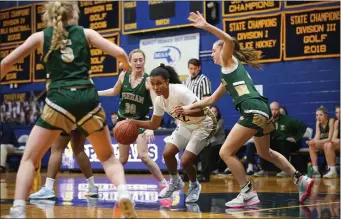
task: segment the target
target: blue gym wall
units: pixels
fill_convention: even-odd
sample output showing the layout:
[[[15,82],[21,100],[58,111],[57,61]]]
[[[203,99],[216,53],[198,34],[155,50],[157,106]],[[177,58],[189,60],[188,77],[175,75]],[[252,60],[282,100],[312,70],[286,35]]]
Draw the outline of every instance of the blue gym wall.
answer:
[[[247,68],[255,84],[262,84],[264,95],[268,97],[270,101],[278,101],[288,109],[290,115],[302,120],[309,127],[315,128],[315,109],[323,104],[330,112],[330,116],[334,117],[334,106],[340,103],[340,58],[332,58],[330,59],[315,59],[300,61],[290,61],[267,64],[264,64],[262,71],[257,71],[251,68]],[[170,36],[200,32],[200,51],[211,50],[212,43],[218,39],[209,33],[193,28],[186,28],[184,29],[176,29],[164,31],[133,35],[121,35],[120,45],[129,53],[133,49],[139,47],[139,40],[148,38]],[[225,128],[231,129],[233,125],[239,118],[237,111],[234,110],[230,97],[226,94],[217,104],[221,111],[225,120]],[[220,82],[220,71],[219,66],[214,65],[211,59],[207,58],[202,58],[202,72],[208,76],[212,83],[212,89],[215,90],[218,86]],[[1,85],[0,93],[7,93],[20,92],[34,90],[42,90],[46,88],[44,83],[34,83],[30,84],[19,84],[17,89],[11,89],[7,86]],[[117,77],[102,77],[93,79],[98,90],[107,89],[111,87],[115,84]],[[101,99],[104,108],[108,115],[112,112],[117,110],[119,97],[107,97]],[[1,9],[11,7],[25,5],[33,2],[8,2],[1,2]],[[323,5],[312,6],[308,8],[315,8],[329,6]],[[216,27],[222,28],[221,18]],[[110,117],[108,117],[108,124],[111,124]],[[219,2],[219,10],[222,4]],[[221,17],[221,9],[219,15]]]

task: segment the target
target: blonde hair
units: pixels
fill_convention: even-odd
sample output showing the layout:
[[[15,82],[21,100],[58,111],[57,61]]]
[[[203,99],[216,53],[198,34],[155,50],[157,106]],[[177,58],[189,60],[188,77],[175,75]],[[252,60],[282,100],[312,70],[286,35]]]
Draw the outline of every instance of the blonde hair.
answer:
[[[323,114],[328,115],[328,111],[323,105],[319,107],[315,110],[317,111],[321,111]]]
[[[74,18],[74,12],[80,13],[78,8],[77,3],[73,2],[61,1],[57,1],[55,2],[49,2],[45,4],[45,11],[43,17],[43,19],[47,25],[53,27],[53,32],[52,36],[51,45],[47,53],[44,58],[44,62],[48,62],[47,61],[50,55],[53,51],[59,49],[59,48],[64,49],[66,48],[66,42],[62,39],[67,36],[68,36],[68,32],[64,29],[64,23],[69,20]]]
[[[234,47],[233,51],[233,55],[240,61],[252,66],[254,68],[258,70],[260,70],[262,66],[258,63],[257,62],[262,56],[262,52],[256,50],[252,48],[241,48],[239,43],[237,39],[235,38],[233,38]],[[221,47],[224,45],[224,41],[223,40],[219,40],[215,42],[216,45]]]
[[[143,56],[145,60],[145,53],[140,49],[135,49],[133,50],[129,53],[129,61],[131,61],[132,55],[136,53],[141,53]]]

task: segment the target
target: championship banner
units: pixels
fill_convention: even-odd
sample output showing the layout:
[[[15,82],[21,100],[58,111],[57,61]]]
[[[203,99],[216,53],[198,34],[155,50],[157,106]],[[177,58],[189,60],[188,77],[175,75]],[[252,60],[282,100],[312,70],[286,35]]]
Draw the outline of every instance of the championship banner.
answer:
[[[309,6],[313,5],[333,3],[334,2],[330,0],[320,1],[305,1],[307,0],[301,1],[285,0],[285,8],[295,8],[305,6]],[[333,1],[336,2],[338,1]]]
[[[31,92],[13,93],[0,93],[0,122],[6,124],[28,126],[33,126],[41,114],[45,103],[45,97],[46,95],[45,91],[29,91]]]
[[[13,84],[26,83],[31,82],[32,68],[31,69],[32,61],[32,54],[30,54],[24,59],[20,60],[15,64],[14,64],[9,72],[0,80],[0,84]],[[17,48],[13,46],[10,47],[4,48],[0,48],[0,62],[8,55],[14,50]],[[1,76],[2,78],[2,73]]]
[[[118,75],[118,64],[116,58],[110,55],[95,47],[91,47],[90,49],[91,59],[91,77],[110,76]],[[119,33],[115,33],[111,34],[103,34],[103,37],[119,46],[120,42]]]
[[[148,73],[153,69],[163,63],[170,66],[174,67],[178,74],[183,79],[189,75],[187,67],[189,59],[195,58],[199,59],[199,48],[200,36],[198,32],[193,34],[181,35],[177,36],[160,38],[154,38],[150,39],[140,40],[140,49],[144,51],[146,56],[146,60],[145,71]]]
[[[79,1],[78,3],[80,11],[79,25],[88,28],[95,30],[98,32],[102,32],[117,31],[120,29],[120,1]]]
[[[274,0],[258,1],[250,1],[230,0],[223,0],[222,3],[222,15],[228,17],[233,16],[248,15],[263,12],[261,13],[267,12],[276,11],[280,10],[281,6],[281,1]]]
[[[166,139],[171,136],[165,135],[154,135],[155,139],[154,143],[148,144],[148,149],[149,157],[157,163],[161,170],[168,170],[163,159],[163,151],[166,144]],[[147,168],[138,156],[137,149],[137,144],[131,144],[130,146],[128,162],[124,166],[124,170],[148,170]],[[73,155],[72,149],[70,143],[63,153],[62,158],[62,162],[61,169],[75,169],[79,170],[79,167]],[[92,170],[93,169],[103,169],[103,168],[91,144],[87,140],[84,149],[90,160]],[[119,151],[118,144],[114,137],[111,137],[112,144],[114,155],[119,159]],[[179,157],[181,157],[182,151],[176,155],[178,165],[178,169],[181,169],[180,161]]]
[[[335,7],[317,8],[297,11],[285,12],[284,33],[284,60],[299,60],[306,59],[327,58],[340,57],[340,7]]]
[[[243,48],[251,48],[263,53],[262,56],[258,63],[277,62],[281,61],[282,57],[282,13],[273,13],[275,14],[261,15],[256,15],[248,16],[237,18],[227,18],[223,19],[223,23],[224,31],[233,37],[237,39],[242,49]]]
[[[11,45],[15,44],[19,44],[25,41],[32,33],[32,24],[33,22],[32,9],[31,5],[25,5],[27,6],[15,7],[3,10],[0,10],[0,38],[1,46]]]

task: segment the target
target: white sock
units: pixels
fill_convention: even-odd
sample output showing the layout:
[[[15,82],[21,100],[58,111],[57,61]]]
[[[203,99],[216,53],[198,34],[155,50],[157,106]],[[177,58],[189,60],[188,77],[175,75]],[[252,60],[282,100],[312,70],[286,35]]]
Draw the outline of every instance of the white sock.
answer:
[[[123,191],[123,193],[128,192],[127,186],[124,184],[122,184],[118,186],[117,189],[118,194],[122,193]]]
[[[190,186],[193,187],[194,187],[200,183],[196,180],[197,181],[191,182],[190,181]]]
[[[253,171],[253,164],[249,163],[248,165],[247,172],[252,171]]]
[[[318,167],[319,166],[313,166],[313,170],[316,172],[319,172]]]
[[[88,187],[91,188],[95,186],[94,176],[89,177],[87,180],[86,178],[88,185]]]
[[[167,183],[166,179],[164,179],[158,183],[160,184],[158,185],[166,185]]]
[[[52,190],[54,189],[54,185],[55,179],[49,178],[47,177],[46,179],[45,186],[47,189]]]
[[[26,205],[26,201],[24,200],[14,200],[13,205],[13,207],[19,207],[17,206],[25,207]]]
[[[178,173],[175,175],[171,175],[171,182],[179,182],[177,181],[181,178],[180,177]]]
[[[336,172],[336,167],[334,166],[330,166],[329,169],[329,171],[334,172]]]

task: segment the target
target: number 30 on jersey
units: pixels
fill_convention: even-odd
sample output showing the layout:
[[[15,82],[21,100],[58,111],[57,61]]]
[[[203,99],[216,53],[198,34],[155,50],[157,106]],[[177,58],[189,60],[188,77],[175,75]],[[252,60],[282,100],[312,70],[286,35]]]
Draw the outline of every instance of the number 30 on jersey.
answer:
[[[125,106],[125,113],[132,114],[136,114],[136,105],[134,104],[126,103]]]

